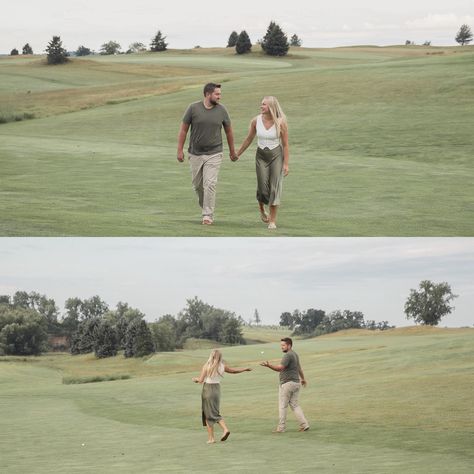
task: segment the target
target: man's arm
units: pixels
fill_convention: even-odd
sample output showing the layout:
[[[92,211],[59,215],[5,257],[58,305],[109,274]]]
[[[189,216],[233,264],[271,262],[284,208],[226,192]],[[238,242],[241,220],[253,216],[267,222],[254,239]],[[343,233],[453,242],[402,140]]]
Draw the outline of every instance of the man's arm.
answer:
[[[260,365],[266,367],[267,367],[274,371],[279,372],[283,371],[285,368],[285,366],[281,365],[276,365],[272,364],[267,361],[265,361],[260,364]]]
[[[226,135],[228,146],[229,146],[230,158],[232,161],[236,161],[238,159],[238,155],[236,154],[235,149],[233,133],[232,126],[230,125],[224,125],[224,130]]]
[[[184,154],[183,150],[187,135],[189,128],[190,125],[188,123],[182,122],[180,128],[178,136],[177,158],[177,159],[180,163],[184,161]]]
[[[305,379],[303,371],[300,365],[298,365],[298,370],[301,381],[301,383],[304,387],[308,384],[307,383]]]

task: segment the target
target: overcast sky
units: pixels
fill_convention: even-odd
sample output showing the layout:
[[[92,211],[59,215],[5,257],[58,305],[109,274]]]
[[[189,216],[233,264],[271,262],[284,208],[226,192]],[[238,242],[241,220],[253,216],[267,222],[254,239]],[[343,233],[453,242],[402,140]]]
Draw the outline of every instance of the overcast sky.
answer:
[[[65,300],[70,297],[88,298],[97,294],[113,308],[120,300],[142,310],[150,322],[166,314],[176,315],[186,304],[186,299],[196,296],[209,304],[235,312],[248,322],[257,308],[264,324],[278,324],[281,312],[313,308],[326,310],[345,309],[363,311],[366,320],[387,321],[396,326],[412,325],[403,314],[403,307],[411,288],[417,288],[421,280],[428,279],[438,283],[446,280],[459,297],[455,301],[455,312],[443,320],[441,325],[455,327],[474,325],[474,239],[446,238],[237,238],[1,238],[0,243],[0,294],[13,294],[16,290],[35,291],[53,298],[63,312]]]
[[[17,0],[2,2],[0,17],[0,53],[8,53],[15,47],[20,50],[28,41],[36,53],[42,53],[53,35],[60,35],[67,50],[75,50],[80,44],[98,51],[102,44],[110,40],[118,41],[125,51],[132,42],[138,41],[149,45],[151,39],[159,29],[165,34],[170,48],[191,48],[197,45],[204,47],[225,46],[231,30],[241,31],[245,29],[253,42],[263,37],[269,22],[274,19],[290,37],[295,32],[303,41],[303,45],[310,47],[327,47],[364,44],[385,45],[405,43],[407,39],[419,44],[429,40],[434,45],[455,45],[454,37],[461,24],[466,23],[474,29],[474,0],[399,0],[395,2],[385,2],[378,0],[333,0],[329,2],[316,2],[312,0],[275,0],[263,2],[252,0],[239,0],[235,2],[218,2],[206,0],[183,0],[179,1],[135,0]]]

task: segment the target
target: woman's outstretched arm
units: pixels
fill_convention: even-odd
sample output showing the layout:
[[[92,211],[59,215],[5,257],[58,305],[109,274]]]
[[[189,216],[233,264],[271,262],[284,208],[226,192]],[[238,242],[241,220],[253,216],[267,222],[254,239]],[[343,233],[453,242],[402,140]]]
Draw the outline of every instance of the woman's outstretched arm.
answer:
[[[248,134],[246,138],[241,146],[237,152],[237,155],[240,157],[250,145],[255,137],[256,133],[256,118],[255,118],[251,121]]]
[[[235,374],[244,372],[253,370],[250,368],[232,368],[226,365],[225,366],[225,372],[228,373]]]

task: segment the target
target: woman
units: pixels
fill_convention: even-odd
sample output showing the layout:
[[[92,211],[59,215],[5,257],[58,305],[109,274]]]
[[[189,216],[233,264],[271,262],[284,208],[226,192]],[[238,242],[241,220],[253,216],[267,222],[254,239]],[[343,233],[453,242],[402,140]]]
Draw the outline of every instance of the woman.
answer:
[[[288,127],[286,118],[277,99],[271,95],[263,98],[260,108],[261,114],[254,118],[251,122],[248,135],[237,153],[238,157],[248,148],[256,135],[258,140],[258,146],[256,154],[257,196],[261,218],[263,222],[268,224],[268,229],[276,229],[276,217],[282,191],[283,177],[288,175],[289,167]],[[269,216],[265,210],[265,205],[269,205]]]
[[[209,359],[202,368],[200,376],[192,379],[195,383],[203,383],[202,394],[202,416],[203,426],[207,426],[208,438],[207,444],[215,443],[214,434],[214,424],[218,423],[224,432],[221,441],[225,441],[229,436],[230,432],[219,412],[220,402],[220,382],[225,372],[234,374],[253,370],[249,368],[231,368],[222,360],[222,353],[216,349],[211,352]]]

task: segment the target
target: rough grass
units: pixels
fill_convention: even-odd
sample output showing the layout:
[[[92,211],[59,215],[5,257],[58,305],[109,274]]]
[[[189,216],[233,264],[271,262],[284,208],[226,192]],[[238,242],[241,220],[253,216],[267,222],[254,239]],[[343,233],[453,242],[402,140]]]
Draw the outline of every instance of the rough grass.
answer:
[[[277,343],[224,348],[224,356],[231,366],[252,366],[253,372],[224,377],[221,410],[232,432],[228,442],[207,447],[205,430],[200,425],[200,387],[190,382],[208,356],[209,349],[157,354],[149,359],[131,360],[118,356],[109,360],[97,360],[90,356],[49,355],[33,358],[9,358],[0,365],[0,416],[2,420],[2,468],[10,473],[35,472],[207,472],[211,470],[237,472],[299,472],[303,471],[369,473],[415,472],[420,473],[471,473],[473,460],[472,443],[474,431],[472,404],[474,330],[405,329],[368,334],[355,331],[296,342],[295,347],[300,356],[308,383],[301,395],[301,403],[312,429],[304,434],[297,432],[296,422],[290,412],[287,432],[282,437],[271,434],[277,415],[277,374],[258,366],[263,349],[267,359],[278,361],[282,356]],[[130,374],[133,378],[109,383],[64,385],[61,377],[95,370],[98,375],[113,374],[112,367],[119,373]]]

